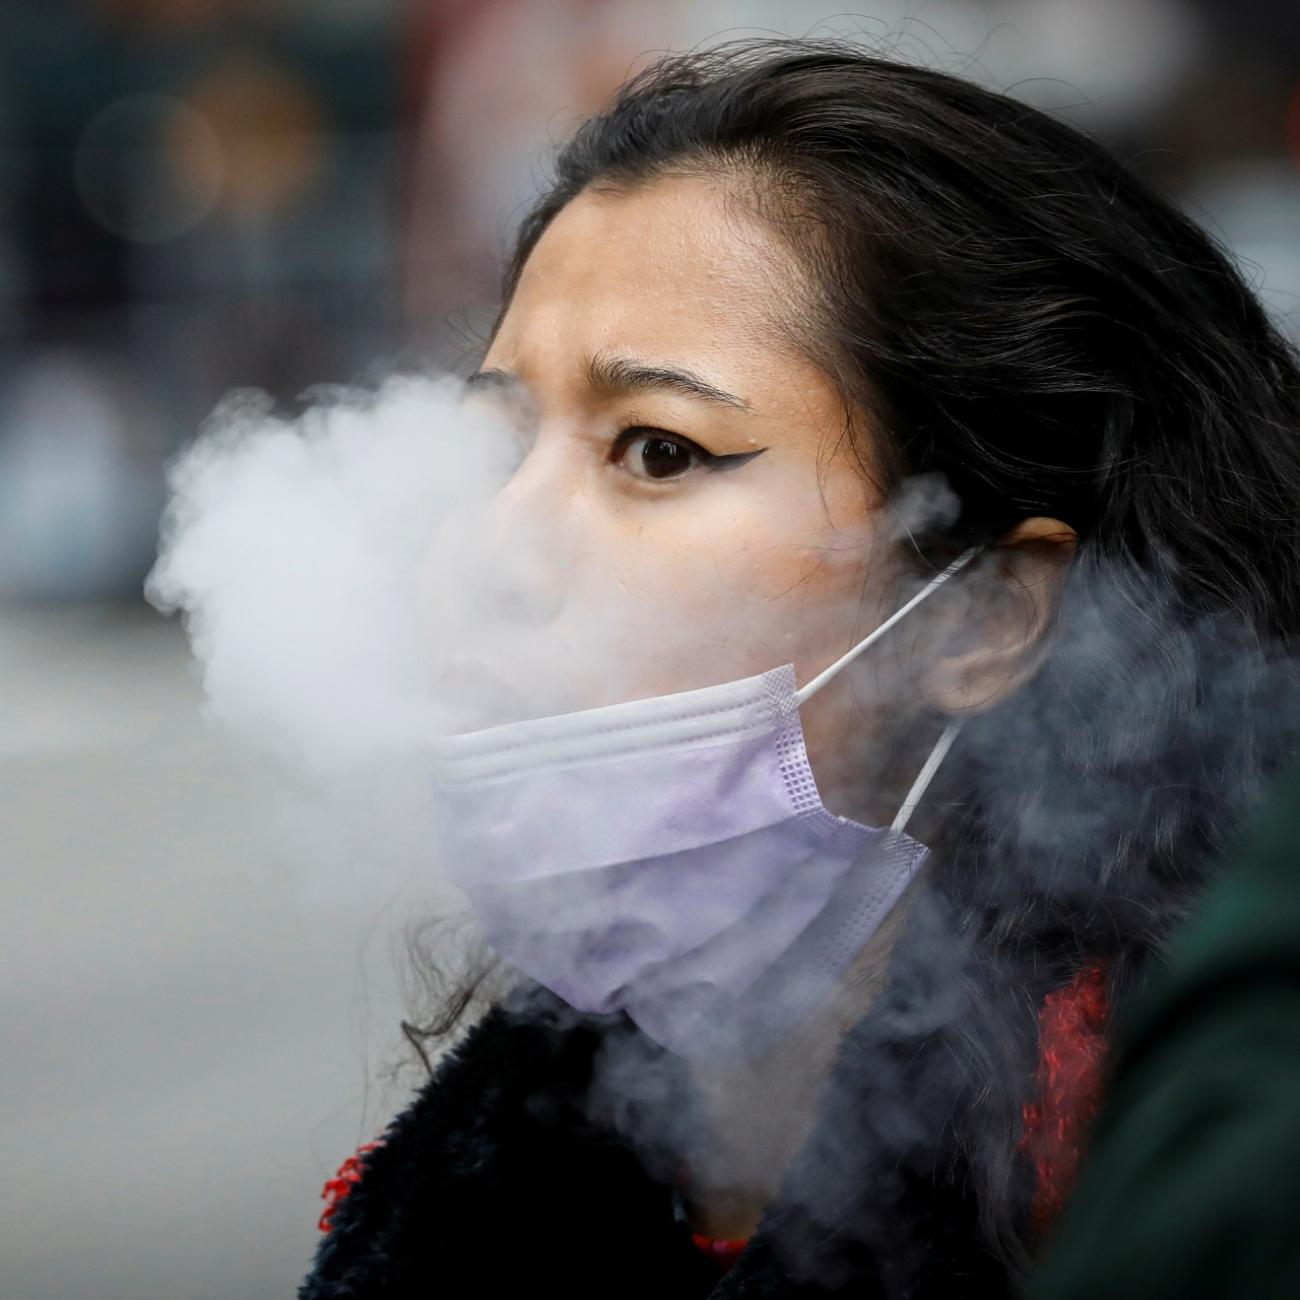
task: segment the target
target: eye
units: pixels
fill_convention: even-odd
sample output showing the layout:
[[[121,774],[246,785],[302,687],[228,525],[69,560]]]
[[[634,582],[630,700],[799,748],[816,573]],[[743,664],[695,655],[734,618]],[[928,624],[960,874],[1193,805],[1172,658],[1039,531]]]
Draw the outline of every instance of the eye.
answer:
[[[616,461],[622,458],[628,471],[638,477],[658,480],[682,476],[697,464],[707,463],[712,458],[702,449],[679,435],[672,435],[659,430],[631,428],[620,432],[615,444],[612,457]]]

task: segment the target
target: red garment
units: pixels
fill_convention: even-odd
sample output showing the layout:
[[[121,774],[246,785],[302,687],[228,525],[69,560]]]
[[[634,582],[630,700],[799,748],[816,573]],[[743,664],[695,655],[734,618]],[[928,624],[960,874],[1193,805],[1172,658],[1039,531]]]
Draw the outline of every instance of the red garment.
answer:
[[[1105,1035],[1110,1012],[1104,963],[1094,962],[1082,968],[1068,985],[1047,995],[1039,1012],[1040,1050],[1036,1080],[1038,1099],[1023,1106],[1024,1132],[1018,1147],[1032,1160],[1037,1178],[1031,1210],[1031,1229],[1039,1239],[1061,1212],[1075,1181],[1088,1130],[1101,1104],[1108,1046]]]
[[[692,1231],[690,1235],[693,1245],[718,1266],[724,1274],[735,1262],[748,1243],[749,1238],[714,1238],[702,1233]],[[683,1160],[679,1166],[676,1182],[677,1190],[674,1201],[675,1212],[680,1222],[685,1223],[684,1194],[691,1181],[689,1163]]]
[[[353,1185],[361,1180],[361,1157],[363,1153],[377,1147],[382,1139],[377,1139],[360,1145],[354,1154],[348,1157],[340,1166],[333,1178],[326,1181],[320,1195],[327,1203],[318,1221],[318,1228],[323,1232],[329,1232],[332,1218],[338,1207]]]
[[[721,1271],[725,1273],[735,1262],[747,1244],[749,1238],[739,1239],[715,1239],[699,1233],[692,1233],[691,1238],[694,1245],[702,1252],[719,1265]]]

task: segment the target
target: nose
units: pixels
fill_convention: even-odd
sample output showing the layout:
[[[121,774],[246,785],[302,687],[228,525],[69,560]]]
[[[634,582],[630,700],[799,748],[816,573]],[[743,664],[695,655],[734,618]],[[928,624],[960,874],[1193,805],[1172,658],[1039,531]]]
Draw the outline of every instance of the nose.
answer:
[[[479,577],[484,598],[505,618],[524,623],[545,622],[557,615],[572,577],[577,548],[572,532],[573,515],[568,507],[574,488],[565,478],[560,458],[539,440],[489,502],[483,520]]]

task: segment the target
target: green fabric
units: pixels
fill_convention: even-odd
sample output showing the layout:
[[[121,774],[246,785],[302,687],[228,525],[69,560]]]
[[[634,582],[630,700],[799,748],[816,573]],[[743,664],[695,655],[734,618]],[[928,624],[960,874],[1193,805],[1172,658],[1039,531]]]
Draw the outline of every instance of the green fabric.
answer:
[[[1034,1300],[1152,1300],[1207,1297],[1300,1298],[1300,766],[1281,780],[1195,916],[1171,947],[1169,964],[1120,1036],[1117,1071],[1092,1138],[1091,1154],[1029,1290]]]

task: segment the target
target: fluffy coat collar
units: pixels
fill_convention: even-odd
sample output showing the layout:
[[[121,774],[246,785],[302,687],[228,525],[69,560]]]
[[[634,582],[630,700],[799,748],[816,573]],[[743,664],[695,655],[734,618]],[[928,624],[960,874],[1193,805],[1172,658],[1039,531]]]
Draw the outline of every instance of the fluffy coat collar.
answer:
[[[692,1105],[683,1074],[623,1016],[581,1016],[533,983],[497,1003],[437,1064],[433,1075],[358,1164],[359,1178],[338,1205],[297,1300],[426,1300],[430,1296],[516,1299],[552,1289],[570,1300],[692,1300],[824,1300],[829,1296],[979,1299],[1013,1293],[1003,1266],[978,1242],[975,1198],[959,1155],[932,1135],[945,1132],[952,1106],[951,1065],[913,1044],[893,1052],[867,1017],[846,1035],[809,1137],[744,1252],[725,1275],[696,1247],[673,1213],[671,1159],[632,1148],[607,1104],[593,1101],[592,1085],[611,1042],[644,1055],[652,1085],[620,1104],[658,1111],[658,1133]]]

